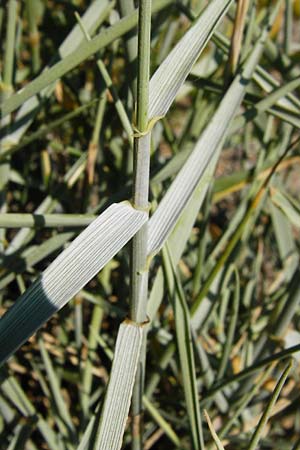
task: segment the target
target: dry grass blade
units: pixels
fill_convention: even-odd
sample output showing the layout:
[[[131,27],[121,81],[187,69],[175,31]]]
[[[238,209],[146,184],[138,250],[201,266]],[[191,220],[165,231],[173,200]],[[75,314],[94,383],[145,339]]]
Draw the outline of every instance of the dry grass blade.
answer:
[[[247,12],[249,5],[249,0],[238,0],[233,33],[232,37],[228,63],[228,72],[229,70],[228,76],[230,77],[235,74],[236,69],[238,64],[239,57],[242,44],[242,40],[245,23]]]
[[[215,430],[211,420],[206,410],[204,408],[204,415],[208,424],[212,437],[216,446],[217,450],[225,450]]]

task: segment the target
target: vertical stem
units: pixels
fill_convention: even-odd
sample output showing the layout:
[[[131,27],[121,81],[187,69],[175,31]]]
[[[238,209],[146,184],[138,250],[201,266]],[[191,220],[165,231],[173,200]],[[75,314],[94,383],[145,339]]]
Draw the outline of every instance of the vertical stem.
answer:
[[[150,52],[151,3],[151,0],[140,0],[139,9],[138,42],[138,75],[137,98],[137,120],[136,125],[138,130],[134,141],[134,173],[133,202],[136,209],[148,210],[149,178],[150,152],[150,134],[147,130],[148,122],[149,82]],[[131,319],[137,322],[144,322],[146,318],[147,287],[144,284],[144,272],[146,271],[147,243],[147,224],[137,234],[133,239],[132,252],[132,260],[131,281],[132,285],[131,300]]]
[[[17,0],[9,0],[7,7],[7,28],[5,46],[5,53],[3,71],[3,80],[0,86],[0,103],[4,102],[11,94],[12,92],[14,60],[15,38],[17,15]],[[6,212],[6,185],[8,181],[10,168],[9,157],[0,163],[0,212]],[[0,253],[3,249],[3,242],[5,238],[5,234],[4,230],[0,230]],[[10,121],[10,117],[8,116],[1,120],[1,126],[9,126]],[[0,142],[0,155],[3,150],[6,150],[2,148],[2,142]]]
[[[148,210],[149,181],[150,151],[150,145],[151,137],[148,131],[149,80],[150,60],[150,42],[151,20],[151,0],[139,0],[138,46],[138,67],[137,90],[137,100],[136,123],[137,131],[134,142],[134,171],[133,194],[133,203],[136,209]],[[131,255],[131,285],[130,316],[133,321],[140,323],[145,322],[147,318],[146,309],[148,290],[147,245],[148,226],[147,222],[142,229],[135,235],[132,242]],[[142,408],[142,398],[144,386],[144,379],[145,351],[142,350],[133,391],[132,408],[132,450],[140,450],[142,447],[142,433],[143,429]]]
[[[284,50],[287,55],[290,55],[291,51],[292,36],[293,16],[293,4],[292,0],[286,0],[285,5],[285,12],[284,33]]]
[[[14,63],[14,58],[15,36],[16,27],[17,11],[17,0],[10,0],[7,7],[8,9],[8,20],[6,37],[5,48],[5,55],[3,71],[3,82],[6,88],[12,90],[13,69]]]
[[[138,41],[138,75],[137,98],[137,127],[142,132],[146,131],[148,122],[149,87],[150,54],[150,41],[151,19],[151,0],[140,0],[139,5]]]

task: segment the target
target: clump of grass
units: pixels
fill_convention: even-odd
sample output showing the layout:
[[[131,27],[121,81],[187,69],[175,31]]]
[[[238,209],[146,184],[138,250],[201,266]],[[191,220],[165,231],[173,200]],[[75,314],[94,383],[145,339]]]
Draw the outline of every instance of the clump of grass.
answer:
[[[300,350],[299,319],[299,206],[297,196],[299,155],[300,69],[297,62],[299,13],[296,1],[277,2],[218,0],[181,2],[140,0],[136,6],[132,0],[57,3],[28,0],[23,7],[13,0],[0,5],[0,32],[2,36],[0,186],[1,313],[0,326],[0,438],[7,449],[86,449],[215,448],[298,448],[297,407],[298,354]]]

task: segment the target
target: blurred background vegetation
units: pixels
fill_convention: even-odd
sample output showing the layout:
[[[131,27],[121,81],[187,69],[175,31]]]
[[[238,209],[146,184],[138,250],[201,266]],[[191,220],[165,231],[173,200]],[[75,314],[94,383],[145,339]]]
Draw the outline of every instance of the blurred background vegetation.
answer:
[[[78,215],[68,227],[59,222],[53,227],[38,224],[19,233],[23,218],[1,229],[0,309],[2,314],[91,218],[113,202],[130,198],[132,181],[132,136],[120,118],[116,105],[119,98],[132,124],[136,81],[135,34],[134,30],[75,68],[55,84],[53,95],[41,102],[25,133],[0,160],[1,213],[61,213]],[[217,431],[221,430],[226,450],[247,448],[253,430],[273,391],[282,369],[281,363],[265,372],[266,364],[255,372],[257,376],[241,382],[235,376],[246,368],[289,347],[300,344],[299,238],[300,208],[299,147],[294,147],[277,169],[267,199],[248,224],[239,245],[232,253],[211,288],[209,296],[218,300],[213,303],[206,302],[205,320],[195,341],[199,393]],[[110,352],[113,348],[119,323],[127,315],[129,290],[129,256],[126,247],[57,315],[23,346],[0,372],[0,449],[28,449],[77,448],[76,433],[82,434],[95,407],[103,395],[111,365]],[[179,265],[180,278],[189,305],[196,298],[211,269],[211,263],[235,230],[249,198],[249,192],[266,174],[291,142],[299,136],[300,117],[299,84],[285,92],[295,109],[276,103],[260,112],[258,105],[270,90],[300,78],[300,2],[285,0],[271,32],[261,65],[273,81],[266,90],[266,74],[251,84],[240,112],[251,111],[242,127],[238,123],[226,141],[214,178]],[[232,8],[196,64],[167,116],[153,129],[150,196],[152,211],[191,151],[201,132],[212,116],[232,75],[228,67],[227,56],[233,31],[234,13]],[[1,99],[21,89],[47,66],[57,61],[59,47],[76,24],[75,12],[82,16],[92,2],[80,0],[28,0],[16,2],[15,34],[11,75],[5,73],[9,2],[0,1],[1,71]],[[166,294],[149,333],[146,381],[150,398],[181,439],[182,448],[189,448],[189,433],[177,354],[168,359],[164,351],[174,338],[174,316]],[[298,357],[260,443],[260,449],[300,450],[299,370]],[[151,75],[206,5],[204,0],[182,1],[171,3],[152,17]],[[155,419],[145,412],[145,449],[176,448]],[[247,26],[253,20],[257,35],[270,0],[250,1],[241,55],[247,44]],[[95,33],[116,23],[125,11],[117,1],[109,3]],[[10,119],[1,118],[1,138],[14,131],[15,112]],[[157,264],[151,273],[150,289],[157,270]],[[209,431],[205,427],[205,442],[212,440]],[[106,70],[113,86],[107,90]],[[85,224],[80,225],[80,214],[87,215]],[[244,400],[242,412],[232,419]],[[124,440],[125,446],[131,440],[129,431]],[[101,60],[102,72],[95,60]]]

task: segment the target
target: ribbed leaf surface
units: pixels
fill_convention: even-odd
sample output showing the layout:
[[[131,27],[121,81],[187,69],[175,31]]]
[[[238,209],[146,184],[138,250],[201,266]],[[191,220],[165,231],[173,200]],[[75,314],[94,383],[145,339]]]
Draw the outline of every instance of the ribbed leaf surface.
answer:
[[[246,87],[252,75],[264,47],[267,36],[266,28],[261,38],[258,42],[249,59],[242,73],[235,78],[221,102],[216,112],[205,130],[198,141],[193,151],[163,198],[154,214],[149,221],[148,242],[148,254],[156,254],[161,248],[171,232],[184,208],[201,178],[205,176],[206,169],[219,148],[223,143],[231,123],[237,112],[245,93]]]
[[[122,441],[129,410],[135,376],[139,359],[143,335],[143,328],[135,323],[125,321],[120,327],[116,344],[113,364],[102,413],[97,442],[95,449],[100,450],[116,450],[120,449],[122,445]]]
[[[233,0],[212,0],[201,15],[194,26],[189,30],[174,48],[159,67],[151,79],[149,89],[149,120],[156,118],[162,117],[167,113],[179,90],[191,70],[193,65],[221,20],[226,13]]]
[[[0,320],[0,363],[2,363],[49,318],[66,304],[79,290],[91,280],[112,257],[125,245],[147,220],[147,213],[135,210],[129,203],[119,203],[111,206],[85,229],[55,260],[45,271],[37,281],[24,293]]]

